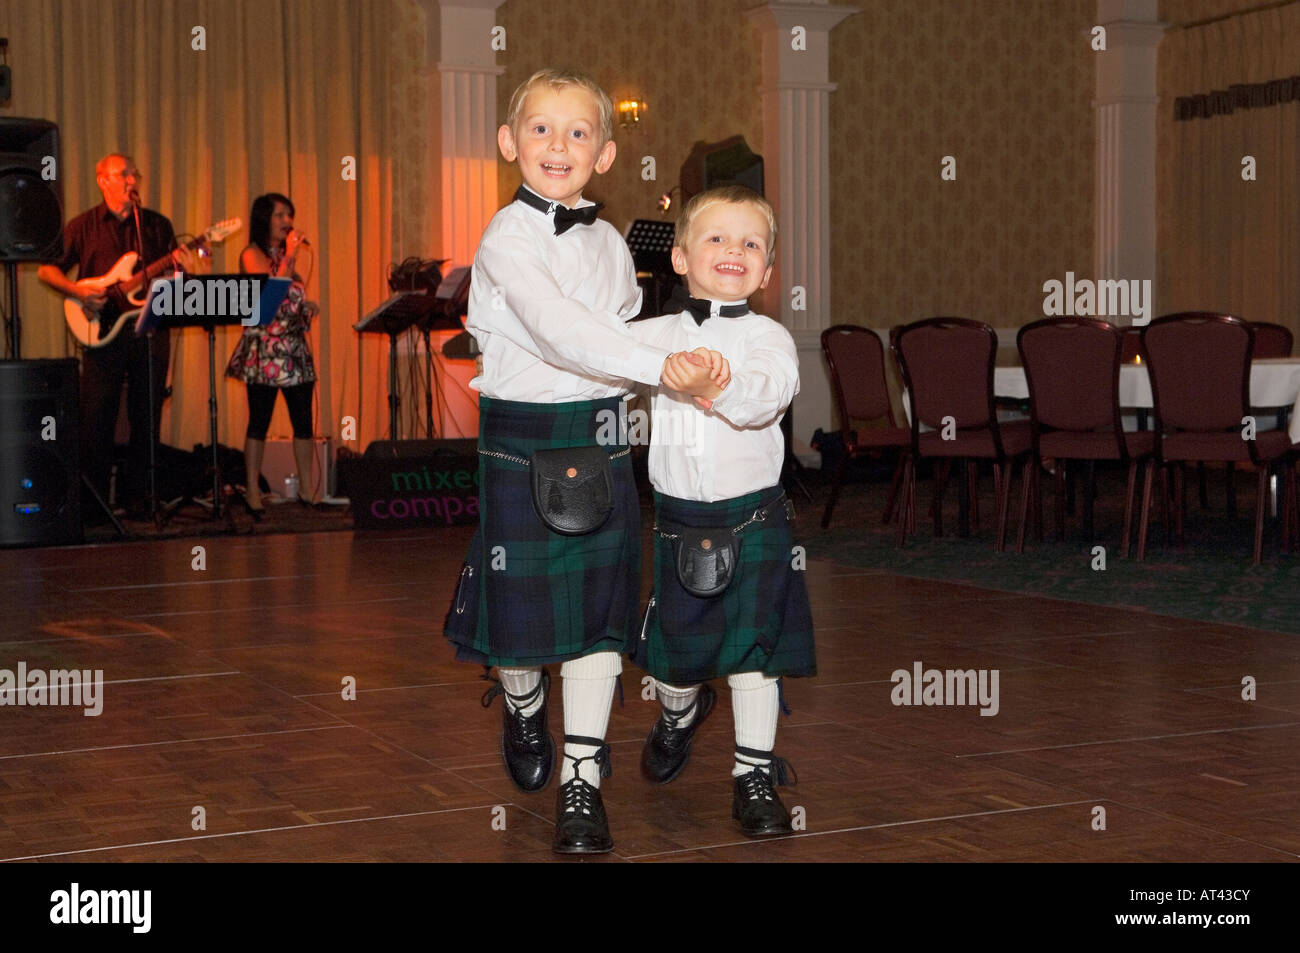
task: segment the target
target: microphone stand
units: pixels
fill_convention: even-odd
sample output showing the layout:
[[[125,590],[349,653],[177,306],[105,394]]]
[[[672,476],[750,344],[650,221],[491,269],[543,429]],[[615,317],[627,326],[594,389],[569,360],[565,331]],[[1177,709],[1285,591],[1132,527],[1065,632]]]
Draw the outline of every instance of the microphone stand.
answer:
[[[149,447],[148,455],[149,509],[156,528],[161,529],[161,524],[156,485],[156,452],[157,438],[156,427],[153,337],[153,331],[146,336],[147,362],[148,411],[149,415],[148,426]],[[137,248],[141,261],[147,265],[148,259],[144,251],[140,212],[140,202],[138,193],[134,190],[130,193],[137,236]]]

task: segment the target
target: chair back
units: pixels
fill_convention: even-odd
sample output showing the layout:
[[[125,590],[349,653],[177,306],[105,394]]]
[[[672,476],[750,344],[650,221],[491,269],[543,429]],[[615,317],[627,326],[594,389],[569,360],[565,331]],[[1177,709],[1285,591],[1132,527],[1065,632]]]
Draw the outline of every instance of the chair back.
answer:
[[[1121,331],[1105,321],[1083,318],[1064,317],[1038,321],[1022,328],[1016,338],[1029,387],[1033,421],[1036,426],[1073,432],[1112,431],[1119,437],[1122,428],[1119,414],[1118,385],[1123,339]]]
[[[1253,351],[1253,331],[1248,323],[1233,316],[1208,312],[1184,312],[1155,318],[1144,330],[1143,341],[1149,360],[1149,370],[1159,431],[1166,427],[1195,432],[1221,432],[1242,426],[1242,417],[1248,413],[1250,365]]]
[[[952,417],[960,431],[991,426],[997,439],[996,417],[993,400],[993,379],[997,338],[991,327],[981,322],[955,317],[937,317],[911,323],[898,330],[896,347],[908,394],[914,436],[922,425],[941,430],[945,417]]]
[[[1290,358],[1293,346],[1293,335],[1290,329],[1281,325],[1264,322],[1250,322],[1254,335],[1254,344],[1253,359]]]
[[[896,425],[886,380],[883,345],[875,332],[867,328],[851,325],[835,325],[821,333],[821,346],[829,367],[840,413],[842,430],[847,436],[852,420],[871,420],[887,418],[891,427]]]

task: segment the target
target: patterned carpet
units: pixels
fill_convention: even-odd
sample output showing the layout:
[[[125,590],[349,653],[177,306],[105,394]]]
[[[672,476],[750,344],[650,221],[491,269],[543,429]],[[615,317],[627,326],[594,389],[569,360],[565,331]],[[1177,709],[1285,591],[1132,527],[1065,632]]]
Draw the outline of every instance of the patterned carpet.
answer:
[[[1200,509],[1193,481],[1189,483],[1184,547],[1180,550],[1167,544],[1156,490],[1146,561],[1118,558],[1123,514],[1123,471],[1099,470],[1095,520],[1096,540],[1084,540],[1080,516],[1066,516],[1066,540],[1052,543],[1054,503],[1049,479],[1043,481],[1045,542],[1038,543],[1028,536],[1024,555],[1013,552],[1021,482],[1013,482],[1007,553],[994,552],[994,505],[991,475],[981,476],[980,491],[982,524],[980,533],[964,540],[955,535],[957,506],[955,490],[950,486],[945,500],[944,537],[935,540],[929,510],[933,483],[927,479],[919,485],[918,531],[900,551],[894,544],[894,527],[879,524],[888,490],[888,473],[877,467],[872,474],[860,470],[857,481],[844,487],[829,530],[819,528],[829,489],[818,472],[804,473],[812,504],[796,488],[792,493],[800,513],[797,533],[812,558],[827,558],[854,567],[886,569],[904,575],[1107,606],[1144,609],[1161,614],[1300,634],[1300,558],[1279,553],[1277,519],[1266,518],[1262,565],[1251,567],[1255,474],[1237,473],[1238,516],[1230,520],[1226,515],[1223,468],[1209,468],[1209,511]],[[1106,569],[1101,572],[1092,568],[1094,544],[1106,547]]]

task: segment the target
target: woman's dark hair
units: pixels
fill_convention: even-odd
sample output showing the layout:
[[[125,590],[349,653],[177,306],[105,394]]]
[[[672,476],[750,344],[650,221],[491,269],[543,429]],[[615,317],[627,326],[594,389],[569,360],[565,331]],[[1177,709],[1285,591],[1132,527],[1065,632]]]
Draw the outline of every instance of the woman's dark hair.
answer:
[[[269,241],[271,220],[277,203],[281,203],[288,207],[292,216],[296,214],[292,201],[285,195],[272,192],[257,197],[252,204],[249,219],[250,241],[269,257],[272,251],[269,245]]]

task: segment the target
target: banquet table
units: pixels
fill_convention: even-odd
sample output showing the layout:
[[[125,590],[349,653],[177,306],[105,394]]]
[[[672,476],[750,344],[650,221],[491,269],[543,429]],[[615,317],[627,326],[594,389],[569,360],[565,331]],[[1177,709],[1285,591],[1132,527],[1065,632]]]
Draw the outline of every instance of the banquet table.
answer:
[[[1300,443],[1300,357],[1256,360],[1252,363],[1250,388],[1251,406],[1259,408],[1292,407],[1288,431],[1292,443]],[[1126,408],[1150,409],[1154,406],[1148,370],[1146,364],[1126,364],[1121,366],[1119,384],[1120,406]],[[998,366],[994,372],[994,392],[997,397],[1024,399],[1030,397],[1023,366]]]
[[[1252,408],[1291,408],[1287,434],[1293,444],[1300,443],[1300,357],[1254,360],[1251,366],[1250,398]],[[1138,410],[1138,426],[1145,428],[1145,411],[1153,408],[1154,404],[1147,364],[1125,364],[1120,367],[1119,394],[1121,408]],[[1002,364],[1000,360],[994,370],[994,395],[999,398],[1022,400],[1029,398],[1028,384],[1023,366]],[[965,480],[958,480],[959,519],[960,535],[968,535],[968,504]],[[905,389],[902,400],[905,416],[910,421],[910,403]],[[1006,419],[1022,416],[1017,413],[1009,413]]]

